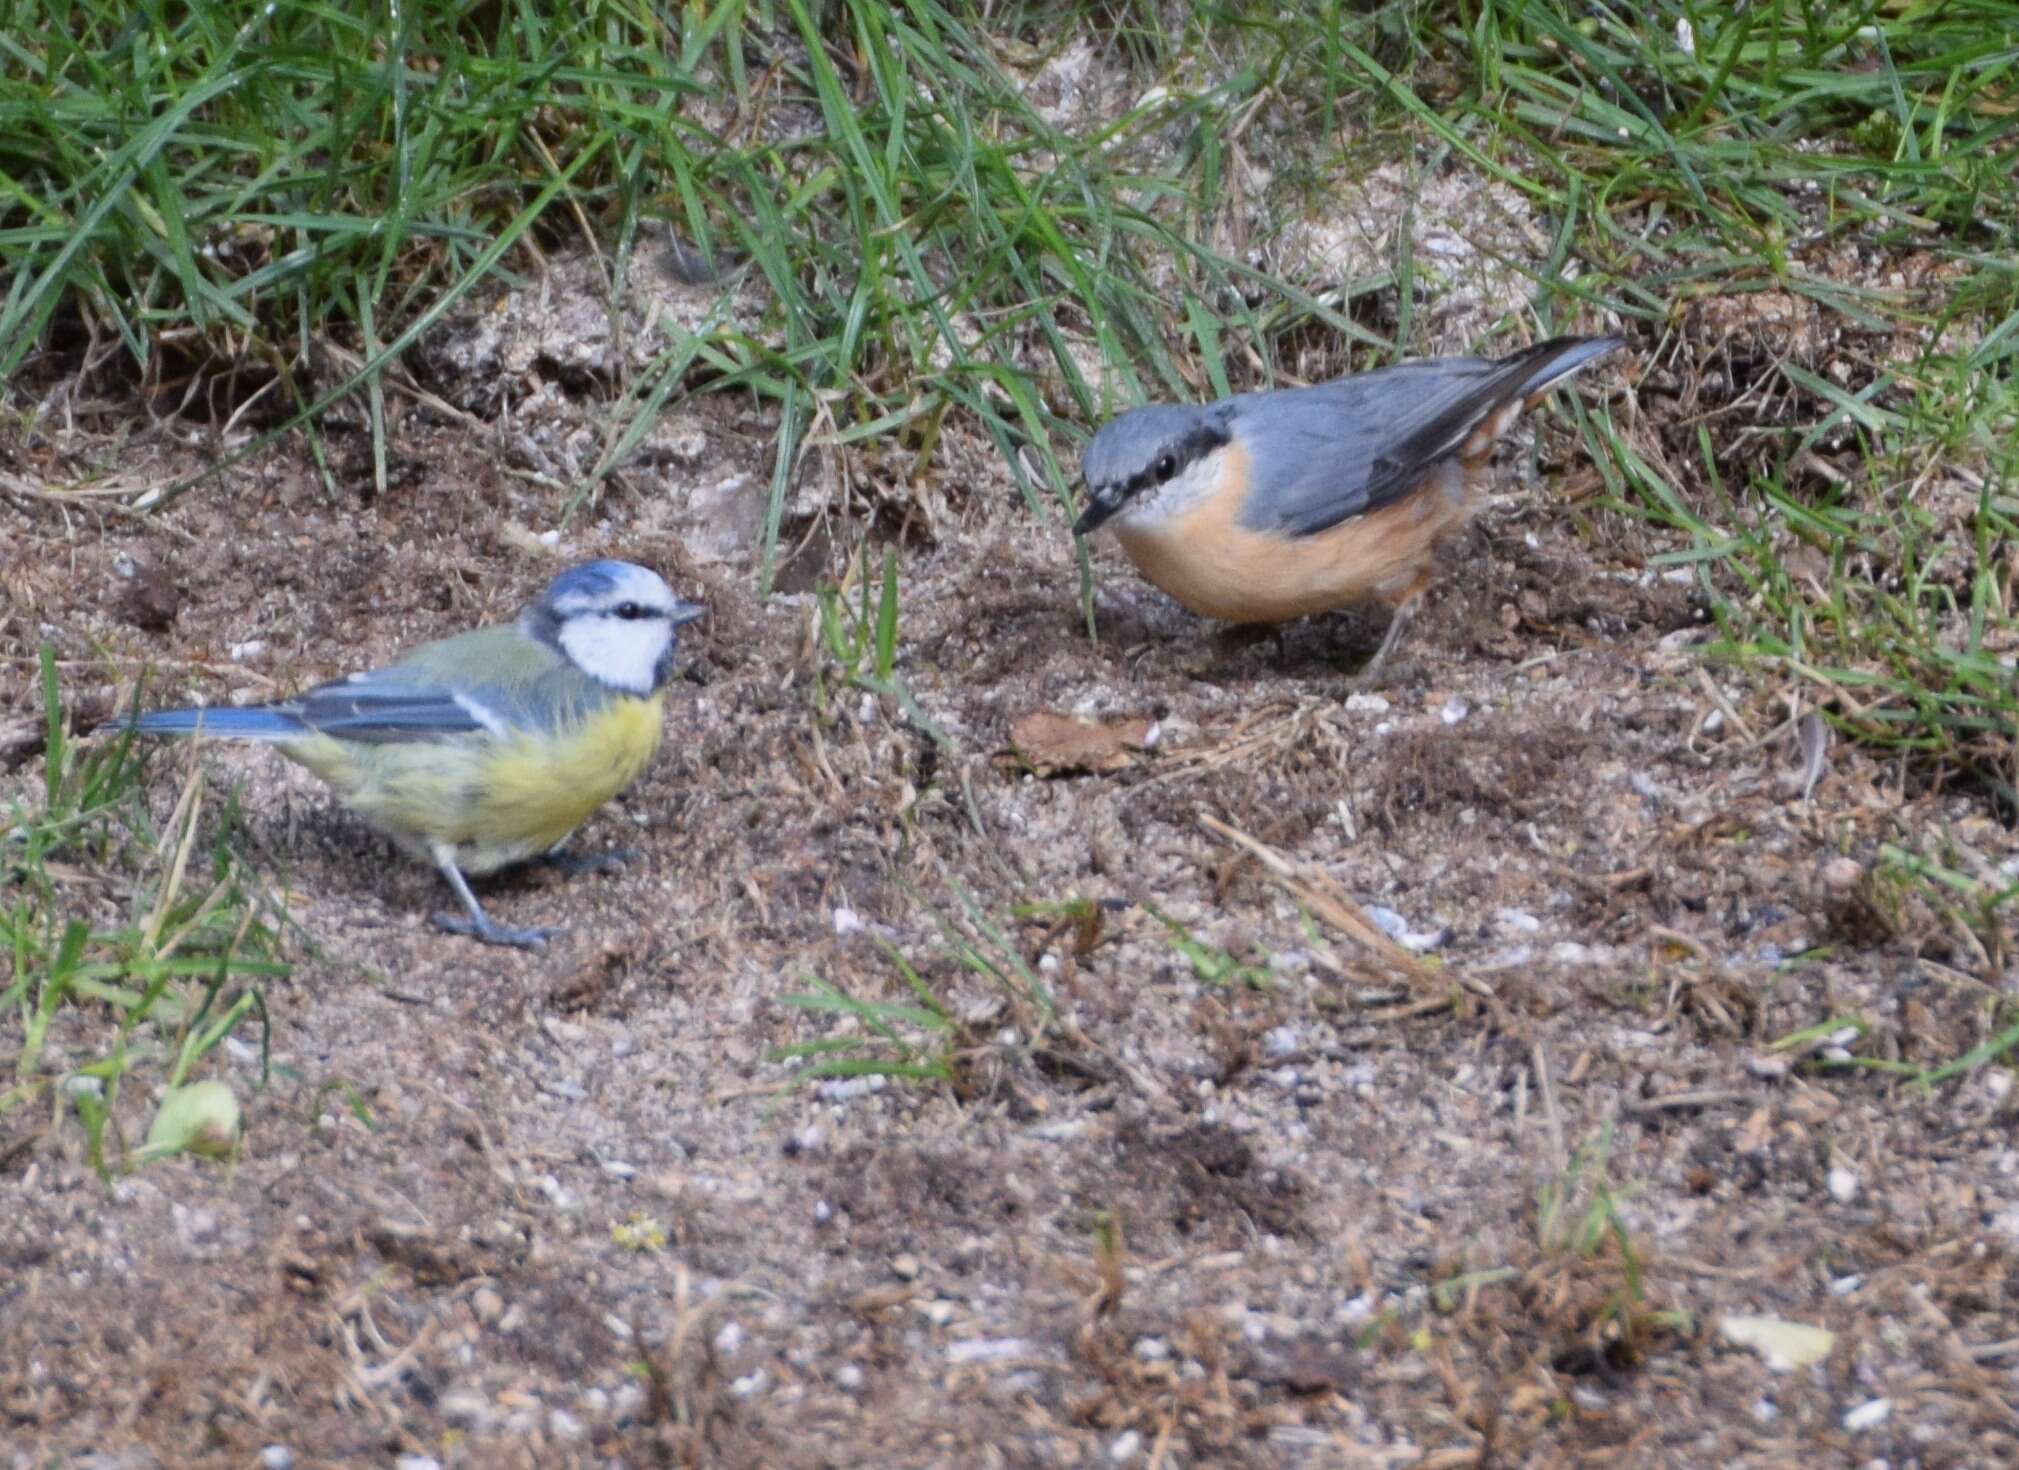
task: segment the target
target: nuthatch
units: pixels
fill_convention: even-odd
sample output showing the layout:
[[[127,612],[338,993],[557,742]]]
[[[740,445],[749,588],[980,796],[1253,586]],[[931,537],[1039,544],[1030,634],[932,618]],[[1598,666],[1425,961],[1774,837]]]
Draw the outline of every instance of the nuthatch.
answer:
[[[323,684],[285,701],[251,706],[175,709],[138,714],[100,729],[172,736],[201,735],[268,743],[330,784],[343,801],[409,853],[434,865],[454,890],[468,916],[435,915],[436,927],[493,944],[537,949],[554,930],[500,926],[486,915],[464,879],[544,854],[569,865],[560,846],[596,809],[643,773],[661,739],[663,691],[673,671],[678,629],[704,610],[676,598],[662,578],[637,565],[600,559],[566,570],[513,622],[422,645],[391,666]]]
[[[1246,393],[1204,407],[1153,405],[1124,413],[1096,433],[1082,456],[1088,499],[1075,534],[1108,524],[1142,575],[1193,612],[1239,624],[1275,624],[1308,614],[1379,601],[1394,611],[1386,637],[1362,677],[1374,678],[1398,641],[1414,600],[1430,582],[1435,548],[1464,524],[1474,507],[1495,440],[1557,383],[1624,344],[1622,337],[1555,338],[1498,360],[1463,357],[1416,360],[1310,387]]]

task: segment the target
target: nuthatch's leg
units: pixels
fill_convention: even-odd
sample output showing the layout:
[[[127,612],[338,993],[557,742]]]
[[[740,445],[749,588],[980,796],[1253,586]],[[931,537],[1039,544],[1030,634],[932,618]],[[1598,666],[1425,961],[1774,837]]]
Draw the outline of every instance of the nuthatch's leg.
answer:
[[[550,928],[515,928],[497,924],[486,915],[454,861],[452,850],[438,847],[433,853],[438,869],[467,909],[468,918],[462,918],[449,914],[438,914],[431,916],[435,927],[445,932],[472,938],[487,944],[525,949],[540,949],[557,930]]]
[[[1217,639],[1227,652],[1236,652],[1250,647],[1266,638],[1274,641],[1276,658],[1280,661],[1286,655],[1287,643],[1284,624],[1239,623],[1224,627],[1217,635]]]
[[[1413,615],[1416,600],[1412,599],[1392,609],[1391,619],[1381,644],[1357,677],[1356,684],[1362,688],[1370,688],[1375,684],[1388,659],[1399,642]]]

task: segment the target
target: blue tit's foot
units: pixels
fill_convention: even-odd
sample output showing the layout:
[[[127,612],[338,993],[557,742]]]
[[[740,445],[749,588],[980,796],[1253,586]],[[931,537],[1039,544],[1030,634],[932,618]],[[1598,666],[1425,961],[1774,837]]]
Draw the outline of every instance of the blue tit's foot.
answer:
[[[438,869],[464,905],[466,917],[449,914],[436,914],[431,918],[435,927],[445,932],[468,937],[487,944],[533,950],[541,949],[549,937],[559,931],[551,928],[515,928],[497,924],[488,917],[470,889],[466,880],[453,861],[454,852],[444,845],[435,852]]]
[[[561,931],[554,928],[517,928],[498,924],[479,912],[467,917],[444,913],[433,914],[432,922],[436,928],[444,932],[474,939],[485,944],[529,950],[542,950],[550,936]]]
[[[563,848],[557,848],[542,855],[537,861],[570,877],[614,871],[642,859],[643,854],[639,849],[624,848],[610,849],[588,854],[577,853]]]

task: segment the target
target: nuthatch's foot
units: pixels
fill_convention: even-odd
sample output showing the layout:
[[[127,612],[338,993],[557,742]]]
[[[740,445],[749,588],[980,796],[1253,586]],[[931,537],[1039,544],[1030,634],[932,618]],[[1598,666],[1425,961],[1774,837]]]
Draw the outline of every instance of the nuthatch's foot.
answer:
[[[439,913],[432,916],[433,926],[444,932],[474,939],[485,944],[529,950],[541,950],[549,938],[560,931],[556,928],[517,928],[498,924],[480,913],[468,917]]]

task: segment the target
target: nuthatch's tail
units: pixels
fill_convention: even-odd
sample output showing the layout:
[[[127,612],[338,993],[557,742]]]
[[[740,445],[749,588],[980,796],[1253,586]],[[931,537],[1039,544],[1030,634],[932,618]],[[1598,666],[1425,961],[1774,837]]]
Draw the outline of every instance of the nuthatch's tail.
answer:
[[[201,735],[214,738],[277,742],[300,738],[311,731],[301,719],[283,706],[203,707],[151,711],[100,724],[93,734],[135,733],[140,735],[173,737]]]
[[[1553,338],[1508,356],[1422,427],[1397,444],[1385,448],[1367,489],[1368,501],[1378,505],[1391,498],[1426,467],[1454,451],[1468,465],[1484,458],[1524,410],[1530,408],[1553,387],[1594,361],[1626,345],[1623,336]]]

